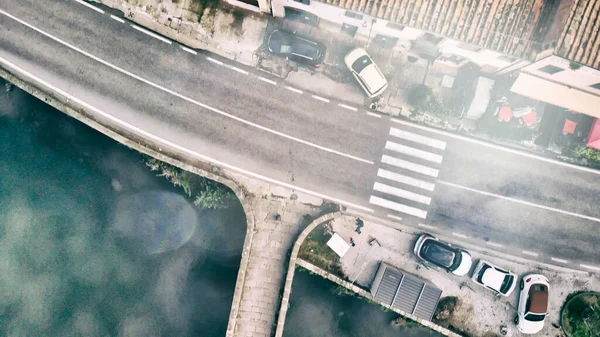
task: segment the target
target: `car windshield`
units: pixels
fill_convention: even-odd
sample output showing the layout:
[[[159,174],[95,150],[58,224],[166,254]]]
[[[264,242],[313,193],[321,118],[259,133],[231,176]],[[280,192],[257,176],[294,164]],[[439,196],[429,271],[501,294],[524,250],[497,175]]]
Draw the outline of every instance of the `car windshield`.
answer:
[[[525,317],[524,316],[525,320],[535,322],[542,321],[545,319],[546,315],[544,314],[539,314],[529,313]]]
[[[292,46],[285,44],[281,44],[279,52],[282,53],[291,53],[292,49]]]
[[[477,280],[479,283],[483,283],[483,276],[485,275],[485,271],[489,269],[490,267],[490,266],[486,264],[487,265],[482,266],[481,270],[480,270],[478,275],[477,276]]]
[[[510,275],[506,275],[502,283],[500,290],[501,293],[506,293],[511,287],[514,281],[514,277]]]
[[[447,268],[460,265],[461,260],[460,255],[456,256],[456,254],[446,246],[436,241],[431,241],[427,243],[424,249],[424,256],[428,259],[434,262]]]
[[[368,56],[364,55],[356,60],[352,65],[352,69],[357,73],[359,73],[365,68],[371,64],[372,64],[372,62],[370,58]]]

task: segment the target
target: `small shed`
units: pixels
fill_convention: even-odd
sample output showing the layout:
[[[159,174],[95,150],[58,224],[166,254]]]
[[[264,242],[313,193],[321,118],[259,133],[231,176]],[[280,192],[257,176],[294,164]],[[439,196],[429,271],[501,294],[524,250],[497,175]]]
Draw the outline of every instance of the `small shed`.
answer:
[[[371,287],[371,293],[375,300],[398,309],[412,314],[419,318],[431,321],[442,293],[441,289],[430,283],[418,277],[402,271],[383,262],[381,262]]]

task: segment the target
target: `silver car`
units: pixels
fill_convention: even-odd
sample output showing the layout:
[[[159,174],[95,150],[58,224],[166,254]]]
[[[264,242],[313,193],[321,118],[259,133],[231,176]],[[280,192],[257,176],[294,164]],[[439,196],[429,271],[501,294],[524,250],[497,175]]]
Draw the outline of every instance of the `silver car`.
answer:
[[[370,98],[374,98],[382,94],[388,86],[388,82],[383,74],[364,49],[360,48],[356,48],[347,54],[344,59],[346,65]]]

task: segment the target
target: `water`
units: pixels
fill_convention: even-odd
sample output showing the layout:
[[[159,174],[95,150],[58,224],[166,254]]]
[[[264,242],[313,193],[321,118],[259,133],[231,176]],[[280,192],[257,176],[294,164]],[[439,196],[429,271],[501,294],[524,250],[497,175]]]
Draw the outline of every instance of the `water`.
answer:
[[[0,92],[0,336],[184,336],[221,337],[225,334],[246,227],[246,218],[239,203],[220,211],[197,210],[181,192],[147,169],[139,155],[16,89],[10,95]]]
[[[379,305],[370,303],[354,296],[341,296],[336,293],[336,284],[317,275],[312,275],[308,272],[297,270],[294,277],[290,302],[290,307],[287,314],[284,332],[284,337],[364,337],[368,336],[389,337],[440,337],[443,336],[421,326],[405,326],[395,327],[391,323],[399,315],[391,311],[384,312]]]

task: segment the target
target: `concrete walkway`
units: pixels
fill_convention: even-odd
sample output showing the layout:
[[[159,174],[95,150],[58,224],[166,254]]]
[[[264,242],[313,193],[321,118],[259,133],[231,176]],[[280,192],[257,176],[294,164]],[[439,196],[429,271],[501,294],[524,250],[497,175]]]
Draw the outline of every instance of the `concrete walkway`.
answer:
[[[296,200],[270,198],[266,199],[256,198],[252,205],[254,212],[254,229],[247,234],[252,236],[246,239],[243,258],[248,258],[246,267],[242,264],[237,283],[226,337],[270,337],[274,329],[276,316],[280,303],[280,295],[288,262],[288,254],[297,236],[319,211],[312,206],[304,205]]]

